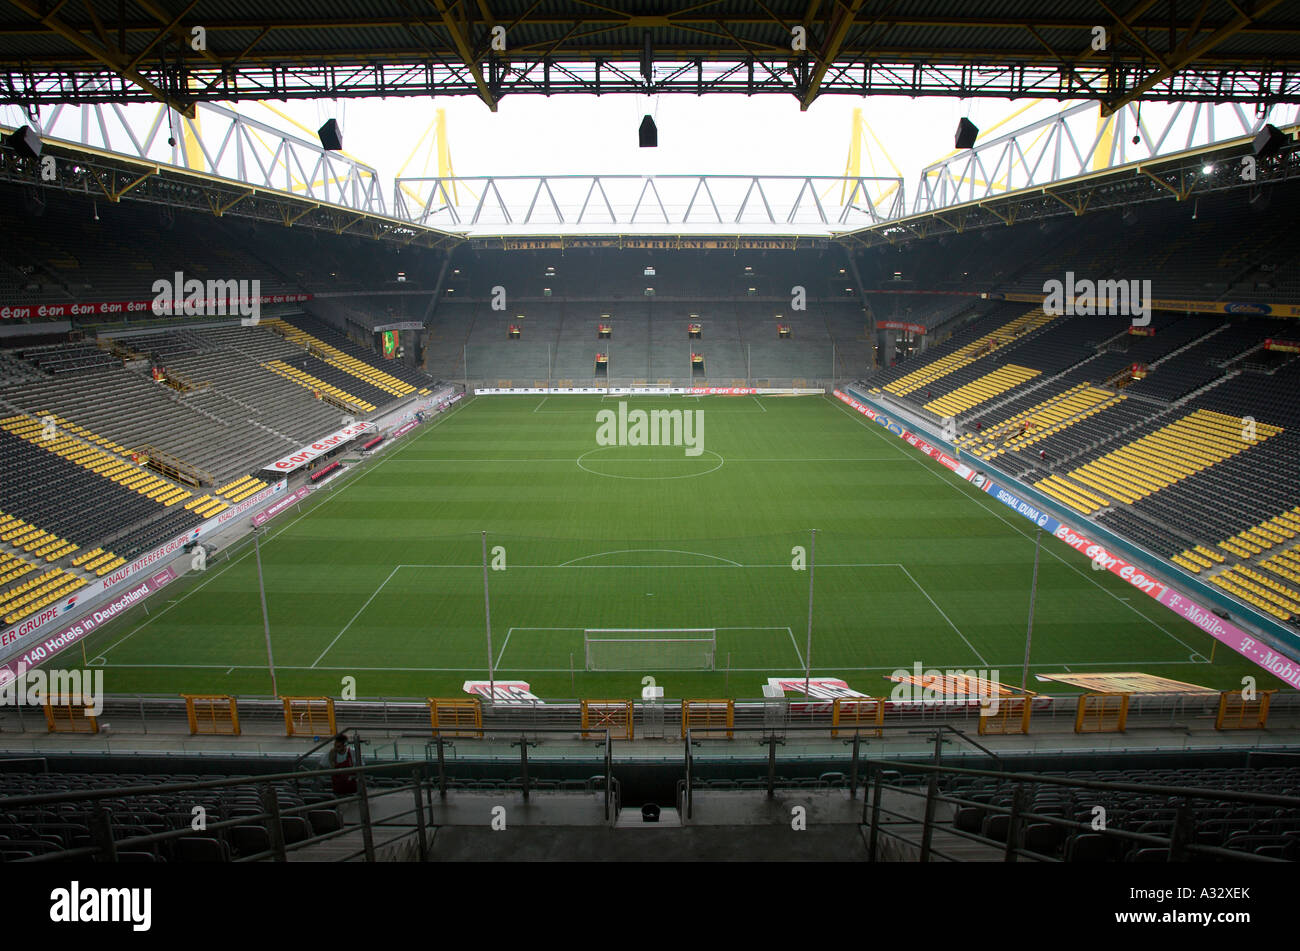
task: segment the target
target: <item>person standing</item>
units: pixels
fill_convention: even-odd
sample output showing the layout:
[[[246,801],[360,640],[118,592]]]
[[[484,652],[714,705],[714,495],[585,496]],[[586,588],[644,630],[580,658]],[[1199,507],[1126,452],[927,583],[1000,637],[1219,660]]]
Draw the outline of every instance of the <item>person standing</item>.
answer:
[[[337,769],[356,765],[353,760],[353,755],[345,734],[339,733],[335,738],[332,747],[328,750],[324,759],[324,768],[331,769]],[[330,777],[333,791],[336,796],[344,796],[356,794],[357,789],[357,781],[355,773],[337,773]]]

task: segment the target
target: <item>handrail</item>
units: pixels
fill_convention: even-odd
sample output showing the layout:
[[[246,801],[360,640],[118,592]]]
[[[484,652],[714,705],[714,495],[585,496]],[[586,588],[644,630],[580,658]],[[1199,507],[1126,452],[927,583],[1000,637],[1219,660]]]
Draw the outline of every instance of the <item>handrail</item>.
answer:
[[[1300,797],[1209,788],[1099,781],[1065,777],[1056,777],[1032,773],[1004,772],[892,760],[877,760],[868,758],[865,763],[892,770],[905,769],[922,772],[994,778],[1009,782],[1036,783],[1105,791],[1143,793],[1176,797],[1211,799],[1222,802],[1237,802],[1260,805],[1272,805],[1300,809]]]
[[[1153,845],[1170,845],[1169,838],[1120,828],[1098,830],[1088,823],[1063,818],[1058,816],[1042,815],[1022,810],[1016,812],[1010,807],[978,802],[941,794],[936,797],[937,801],[967,805],[998,814],[1014,815],[1023,820],[1055,825],[1087,832],[1098,832]],[[1221,857],[1266,861],[1285,861],[1215,846],[1188,843],[1183,847]],[[949,827],[945,831],[980,843],[1006,846],[1006,843],[953,827]],[[887,784],[883,787],[899,794],[921,796],[918,791]],[[892,810],[882,810],[893,815]],[[896,815],[906,817],[901,812]]]
[[[870,858],[875,860],[875,838],[881,833],[911,845],[916,843],[879,822],[881,814],[913,824],[918,821],[915,816],[883,807],[880,794],[882,790],[927,800],[927,816],[932,815],[932,804],[937,802],[974,807],[993,814],[1010,816],[1012,825],[1007,831],[1007,839],[1002,841],[945,824],[944,831],[963,839],[1003,849],[1006,861],[1023,856],[1045,861],[1057,861],[1016,844],[1024,824],[1031,821],[1169,849],[1171,856],[1177,849],[1212,857],[1251,861],[1274,862],[1286,860],[1215,846],[1183,841],[1178,825],[1188,820],[1188,803],[1176,807],[1175,828],[1168,837],[1108,826],[1098,829],[1086,822],[1024,811],[1016,801],[1010,807],[980,802],[931,790],[927,792],[881,782],[883,769],[878,763],[872,801],[872,819],[867,820],[865,802],[863,822],[871,828]],[[988,776],[1015,783],[1018,796],[1024,784],[1044,782],[1088,788],[1161,794],[1188,799],[1212,799],[1220,802],[1233,798],[1231,791],[1205,789],[1059,779],[1028,774],[1005,773],[921,764],[904,764],[925,773]],[[1261,804],[1300,807],[1300,797],[1274,796],[1241,792],[1237,797],[1259,797],[1247,800]],[[945,858],[957,860],[931,846],[927,849],[922,845],[923,861],[925,852]],[[934,827],[931,819],[922,835],[927,835]]]

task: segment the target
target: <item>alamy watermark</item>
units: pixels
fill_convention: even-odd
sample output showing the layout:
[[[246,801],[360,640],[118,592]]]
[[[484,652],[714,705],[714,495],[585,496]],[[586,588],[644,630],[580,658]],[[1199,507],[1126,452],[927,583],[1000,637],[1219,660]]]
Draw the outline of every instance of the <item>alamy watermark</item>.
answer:
[[[923,664],[917,660],[911,670],[898,668],[887,678],[896,682],[889,699],[895,702],[918,702],[926,704],[946,704],[957,705],[978,702],[982,713],[989,716],[997,715],[1001,697],[999,684],[1000,670],[954,670],[923,669]]]
[[[0,706],[43,706],[48,702],[59,704],[75,701],[84,707],[87,715],[97,717],[103,712],[103,670],[74,670],[35,668],[30,670],[25,663],[20,661],[15,675],[0,682]]]
[[[185,279],[183,272],[176,271],[172,279],[161,278],[153,282],[152,289],[155,295],[150,308],[156,316],[240,316],[242,326],[254,326],[259,323],[261,314],[261,279],[225,280],[210,279],[205,282],[195,278]]]
[[[603,409],[596,413],[597,430],[596,439],[599,446],[685,446],[685,456],[697,457],[704,452],[703,410],[629,410],[626,401],[620,401],[617,410]]]
[[[1066,271],[1065,282],[1055,279],[1045,281],[1042,288],[1045,296],[1043,306],[1044,313],[1051,316],[1083,316],[1106,315],[1131,317],[1133,326],[1146,326],[1150,324],[1152,295],[1151,280],[1104,280],[1076,279],[1073,271]]]
[[[50,892],[50,920],[55,923],[129,923],[135,932],[149,931],[151,927],[152,889],[147,887],[106,887],[84,886],[77,880],[72,880],[67,888],[56,888]]]

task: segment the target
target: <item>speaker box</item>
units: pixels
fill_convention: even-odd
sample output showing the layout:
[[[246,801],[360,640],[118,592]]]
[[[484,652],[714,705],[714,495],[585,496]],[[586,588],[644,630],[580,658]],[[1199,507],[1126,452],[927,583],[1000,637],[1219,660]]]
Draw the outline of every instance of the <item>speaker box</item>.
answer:
[[[973,147],[979,132],[978,128],[968,119],[963,117],[959,122],[955,137],[955,148],[960,149],[969,149]]]
[[[643,47],[640,66],[642,76],[649,83],[653,78],[653,51],[651,39],[651,34],[648,30],[643,33]]]
[[[639,128],[639,146],[642,148],[653,148],[657,147],[657,128],[652,117],[649,114],[645,115]]]
[[[1261,157],[1269,156],[1278,152],[1288,141],[1288,136],[1271,124],[1266,124],[1255,137],[1252,144],[1254,155]]]
[[[342,150],[342,133],[336,119],[329,119],[318,129],[318,136],[324,150]]]
[[[39,158],[42,150],[42,143],[40,138],[30,126],[24,126],[10,135],[10,145],[21,155],[31,158]]]

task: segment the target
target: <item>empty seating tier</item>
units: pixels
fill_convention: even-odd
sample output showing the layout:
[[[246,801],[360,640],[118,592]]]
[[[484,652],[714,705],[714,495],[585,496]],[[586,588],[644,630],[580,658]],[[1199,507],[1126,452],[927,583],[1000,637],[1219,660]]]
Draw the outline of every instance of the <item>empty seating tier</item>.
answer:
[[[280,360],[275,360],[262,365],[275,373],[317,394],[326,394],[348,406],[364,412],[372,412],[376,409],[375,405],[359,398],[297,367],[292,366]]]
[[[1206,410],[1197,410],[1155,431],[1073,470],[1056,481],[1074,489],[1086,488],[1102,498],[1131,504],[1206,468],[1260,443],[1282,431],[1280,427],[1258,424],[1254,439],[1243,439],[1241,419]]]
[[[366,383],[395,397],[403,397],[415,392],[416,387],[368,363],[286,320],[272,319],[265,322],[265,326],[284,335],[286,339],[320,356],[323,360]]]
[[[1003,366],[944,396],[925,404],[924,409],[941,416],[955,416],[992,399],[1040,374],[1039,370],[1009,364]]]
[[[959,448],[970,451],[980,459],[990,460],[1006,452],[1017,452],[1123,401],[1124,395],[1081,383],[975,433],[960,437],[956,443]]]
[[[1020,338],[1039,329],[1052,321],[1052,317],[1044,314],[1041,309],[1035,309],[1010,321],[993,331],[972,341],[959,349],[930,363],[923,367],[884,386],[885,390],[898,396],[905,396],[948,374],[1016,341]]]
[[[181,516],[167,521],[182,531],[198,523],[200,518],[177,503],[192,494],[152,475],[139,467],[72,438],[58,435],[43,441],[39,422],[20,416],[0,420],[0,509],[14,518],[36,523],[52,536],[89,550],[108,540],[117,553],[92,569],[79,562],[76,567],[97,572],[121,556],[132,557],[144,548],[144,535],[121,538],[124,531],[161,518],[173,510]]]

